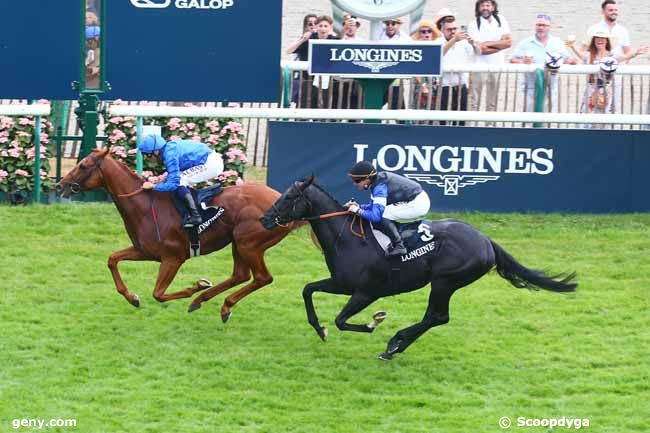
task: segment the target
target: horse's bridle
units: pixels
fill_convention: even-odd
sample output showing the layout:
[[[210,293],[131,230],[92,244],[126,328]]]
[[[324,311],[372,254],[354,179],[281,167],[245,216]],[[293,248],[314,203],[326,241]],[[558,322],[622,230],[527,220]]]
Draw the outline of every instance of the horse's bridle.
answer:
[[[356,237],[366,237],[361,219],[358,215],[352,213],[346,210],[299,218],[291,219],[283,223],[280,219],[279,215],[275,217],[274,222],[277,226],[283,227],[287,227],[290,221],[311,221],[331,218],[336,216],[353,215],[352,221],[350,225],[350,230]],[[300,197],[296,198],[293,202],[291,214],[295,214],[296,205],[300,199],[308,203],[310,211],[313,207],[313,205],[309,199],[300,188],[296,181],[293,188],[298,190]],[[355,232],[353,226],[358,217],[360,232]],[[275,204],[275,202],[272,207],[276,214],[280,213]]]
[[[83,168],[87,171],[81,179],[79,179],[75,182],[70,182],[70,191],[74,194],[81,192],[81,185],[87,181],[93,173],[95,169],[99,169],[103,176],[101,168],[102,159],[94,158],[89,154],[90,159],[93,161],[93,165],[87,168],[85,167]]]

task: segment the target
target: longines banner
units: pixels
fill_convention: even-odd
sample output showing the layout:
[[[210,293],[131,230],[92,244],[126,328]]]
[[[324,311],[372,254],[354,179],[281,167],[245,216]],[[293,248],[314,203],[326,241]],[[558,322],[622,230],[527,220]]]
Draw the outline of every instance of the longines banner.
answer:
[[[341,123],[291,122],[271,122],[270,129],[268,182],[271,187],[283,192],[293,181],[314,173],[318,181],[342,203],[353,197],[365,202],[369,196],[354,189],[346,172],[358,160],[371,160],[379,170],[396,172],[419,182],[430,194],[433,211],[469,211],[616,212],[650,212],[650,196],[647,176],[650,171],[650,131],[473,128]]]
[[[336,40],[309,40],[309,72],[313,74],[334,75],[346,77],[367,78],[410,78],[414,76],[432,76],[441,74],[442,46],[428,42],[415,42],[393,43],[340,41]]]
[[[281,90],[277,71],[280,65],[282,0],[111,0],[106,2],[105,36],[106,40],[106,79],[112,87],[108,97],[132,100],[271,102],[276,101]]]
[[[79,94],[72,89],[71,83],[80,79],[81,58],[80,43],[82,28],[81,1],[43,0],[35,1],[17,0],[0,0],[0,15],[2,22],[0,29],[0,68],[2,75],[0,82],[0,99],[38,99],[42,98],[64,100],[76,99]]]

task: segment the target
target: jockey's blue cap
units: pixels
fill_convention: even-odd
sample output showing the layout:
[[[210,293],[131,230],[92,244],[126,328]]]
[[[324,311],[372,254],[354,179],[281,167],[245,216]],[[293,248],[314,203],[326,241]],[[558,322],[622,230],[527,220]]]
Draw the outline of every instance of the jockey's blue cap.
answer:
[[[363,179],[377,174],[376,170],[373,164],[369,161],[360,161],[353,166],[349,171],[349,175],[354,179]]]
[[[166,142],[162,136],[156,135],[151,134],[144,137],[138,148],[139,151],[144,154],[148,154],[152,153],[157,150],[161,150],[166,144]]]
[[[86,26],[85,31],[85,35],[86,39],[98,38],[100,35],[100,27],[98,26]]]

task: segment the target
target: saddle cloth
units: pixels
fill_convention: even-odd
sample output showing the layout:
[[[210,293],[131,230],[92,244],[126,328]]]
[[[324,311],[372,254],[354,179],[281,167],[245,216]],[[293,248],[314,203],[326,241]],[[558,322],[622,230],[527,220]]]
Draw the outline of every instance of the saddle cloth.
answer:
[[[198,235],[204,231],[209,227],[224,213],[224,209],[218,206],[214,206],[210,205],[211,200],[223,191],[222,185],[216,184],[209,187],[198,190],[191,188],[189,188],[198,207],[199,212],[201,215],[203,222],[198,229]],[[189,212],[183,202],[177,198],[175,194],[172,194],[173,202],[183,221],[186,221],[189,217]]]
[[[402,262],[427,255],[435,254],[439,249],[439,243],[433,232],[431,220],[420,220],[406,223],[396,223],[396,224],[408,253],[402,256]],[[390,241],[387,235],[380,231],[373,228],[373,235],[383,250],[387,251]]]

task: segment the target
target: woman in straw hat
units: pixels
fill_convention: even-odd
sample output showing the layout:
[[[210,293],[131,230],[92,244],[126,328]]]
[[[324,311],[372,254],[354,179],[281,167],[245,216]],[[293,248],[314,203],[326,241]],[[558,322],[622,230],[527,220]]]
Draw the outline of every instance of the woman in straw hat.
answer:
[[[437,83],[435,79],[427,77],[415,77],[412,94],[413,96],[413,102],[412,106],[417,109],[435,109],[435,101]],[[432,42],[438,39],[442,35],[434,23],[426,20],[421,20],[418,27],[411,35],[412,39],[418,41],[423,41]]]
[[[614,45],[610,34],[602,31],[596,31],[590,36],[589,43],[584,51],[577,48],[574,41],[567,41],[567,46],[582,60],[584,64],[600,64],[600,70],[598,74],[589,74],[587,86],[581,105],[580,113],[612,113],[614,105],[612,100],[616,97],[613,91],[613,73],[615,72],[618,62],[627,61],[637,56],[648,52],[648,47],[640,47],[625,54],[614,56],[612,50]]]

